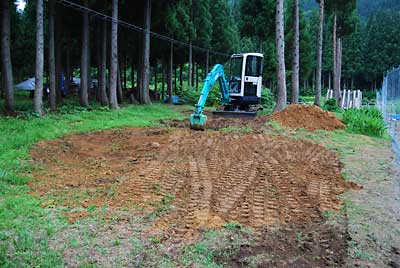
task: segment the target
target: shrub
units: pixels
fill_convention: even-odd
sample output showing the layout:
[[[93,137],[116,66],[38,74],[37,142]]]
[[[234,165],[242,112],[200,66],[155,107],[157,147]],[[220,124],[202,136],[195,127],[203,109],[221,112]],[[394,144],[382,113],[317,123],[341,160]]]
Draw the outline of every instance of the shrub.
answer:
[[[195,88],[185,88],[181,91],[180,91],[178,95],[183,98],[187,104],[191,104],[193,105],[197,103],[199,99],[201,92],[201,87],[197,92]],[[220,104],[221,92],[220,87],[219,89],[219,84],[216,84],[210,91],[206,102],[206,106],[215,106]]]
[[[274,107],[275,103],[274,97],[270,89],[266,88],[263,88],[262,90],[261,99],[261,103],[264,108],[270,108],[272,109]]]
[[[369,136],[382,137],[386,130],[385,122],[379,110],[375,107],[363,107],[360,109],[349,109],[344,112],[342,118],[343,122],[348,126],[348,130],[355,133],[364,134]]]
[[[331,99],[326,100],[323,106],[323,109],[327,111],[334,112],[336,112],[340,110],[339,106],[338,106],[335,98],[331,98]]]

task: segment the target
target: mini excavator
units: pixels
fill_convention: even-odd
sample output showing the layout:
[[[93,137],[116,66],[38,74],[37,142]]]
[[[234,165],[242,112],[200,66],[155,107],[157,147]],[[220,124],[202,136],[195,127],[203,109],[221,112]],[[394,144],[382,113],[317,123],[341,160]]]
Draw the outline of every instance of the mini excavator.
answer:
[[[221,92],[221,100],[222,108],[213,111],[213,115],[234,117],[239,116],[256,116],[258,110],[262,109],[260,104],[261,100],[262,73],[263,63],[263,55],[258,53],[245,53],[241,54],[235,54],[231,56],[230,63],[230,70],[229,81],[227,81],[222,64],[215,65],[212,70],[207,76],[204,83],[199,100],[195,107],[195,111],[190,117],[190,128],[196,130],[205,130],[206,124],[207,116],[203,114],[204,109],[208,95],[214,84],[218,81]]]

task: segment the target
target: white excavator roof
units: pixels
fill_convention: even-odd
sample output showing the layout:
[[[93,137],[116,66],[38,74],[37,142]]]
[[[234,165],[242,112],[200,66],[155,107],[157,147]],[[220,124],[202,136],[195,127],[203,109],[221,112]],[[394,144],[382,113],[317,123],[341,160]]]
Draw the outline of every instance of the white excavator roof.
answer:
[[[242,53],[238,54],[234,54],[230,57],[232,58],[234,57],[238,57],[253,56],[262,57],[262,58],[264,57],[263,54],[259,53]]]

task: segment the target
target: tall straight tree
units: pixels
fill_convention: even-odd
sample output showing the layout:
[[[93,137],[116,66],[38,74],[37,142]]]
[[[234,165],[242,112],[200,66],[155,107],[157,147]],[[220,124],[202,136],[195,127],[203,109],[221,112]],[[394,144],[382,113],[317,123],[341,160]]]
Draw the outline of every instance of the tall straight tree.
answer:
[[[151,100],[149,94],[150,72],[150,40],[151,18],[151,0],[145,0],[144,17],[144,28],[145,30],[143,36],[143,44],[142,67],[142,72],[140,92],[140,103],[145,104],[151,104]]]
[[[334,98],[335,98],[337,102],[339,102],[340,96],[340,85],[336,82],[338,82],[337,76],[338,76],[337,70],[338,72],[337,61],[337,13],[335,9],[334,13],[333,22],[333,38],[332,42],[333,52],[333,82]]]
[[[101,35],[102,41],[100,44],[101,51],[100,54],[100,78],[99,82],[100,92],[100,100],[102,105],[105,106],[109,105],[108,96],[107,97],[106,86],[106,75],[107,55],[107,22],[105,19],[102,23],[102,33]],[[133,72],[133,67],[132,70]]]
[[[276,53],[278,65],[277,68],[277,75],[278,95],[275,110],[277,112],[282,111],[286,106],[287,99],[286,80],[285,54],[284,28],[284,0],[277,0],[276,3]]]
[[[54,111],[56,110],[56,74],[55,51],[55,0],[49,0],[49,30],[48,28],[49,34],[49,50],[48,54],[49,62],[49,80],[50,88],[49,101],[51,110]]]
[[[188,86],[190,89],[193,85],[192,77],[193,75],[193,55],[192,42],[190,39],[189,49],[189,53],[188,70]]]
[[[36,7],[36,57],[35,80],[35,89],[34,104],[34,108],[35,112],[39,115],[43,115],[43,80],[44,58],[44,40],[43,17],[43,0],[37,0]]]
[[[316,88],[315,105],[320,106],[321,106],[321,95],[322,87],[321,83],[322,71],[322,64],[323,44],[323,37],[324,17],[324,0],[320,0],[320,6],[319,21],[318,42],[317,62],[316,79]]]
[[[2,0],[2,42],[1,51],[2,65],[3,85],[3,89],[5,93],[6,103],[5,101],[6,108],[5,106],[7,112],[12,113],[14,110],[14,102],[13,81],[12,64],[11,60],[10,45],[10,15],[9,0]]]
[[[354,30],[354,22],[351,18],[351,16],[356,7],[356,0],[325,0],[325,5],[327,9],[333,16],[333,31],[332,35],[333,59],[333,80],[334,96],[338,103],[340,100],[340,87],[341,65],[339,66],[340,62],[338,61],[341,56],[341,50],[338,44],[338,39],[350,33]]]
[[[112,14],[111,35],[111,51],[110,74],[110,84],[109,88],[110,106],[113,109],[118,109],[117,91],[118,75],[118,18],[118,0],[112,0],[113,8]]]
[[[293,13],[293,32],[294,34],[292,50],[293,57],[292,62],[292,103],[296,105],[299,101],[299,71],[300,67],[299,58],[300,36],[299,19],[299,0],[294,0]]]
[[[89,106],[88,99],[88,94],[89,80],[88,82],[89,74],[89,65],[88,67],[89,61],[89,37],[90,39],[89,32],[89,16],[87,12],[84,12],[83,15],[82,41],[81,61],[80,82],[80,99],[81,105],[85,106]],[[85,7],[87,8],[88,6],[88,0],[84,0],[83,2]]]
[[[194,37],[189,35],[189,53],[188,72],[188,86],[189,88],[193,87],[193,48],[192,46],[193,38]],[[192,0],[190,0],[188,1],[188,5],[190,12],[190,20],[193,25],[193,5]]]
[[[168,94],[168,103],[172,103],[172,90],[173,84],[172,80],[173,72],[173,57],[174,47],[172,41],[170,44],[170,53],[168,69],[168,84],[167,88]]]

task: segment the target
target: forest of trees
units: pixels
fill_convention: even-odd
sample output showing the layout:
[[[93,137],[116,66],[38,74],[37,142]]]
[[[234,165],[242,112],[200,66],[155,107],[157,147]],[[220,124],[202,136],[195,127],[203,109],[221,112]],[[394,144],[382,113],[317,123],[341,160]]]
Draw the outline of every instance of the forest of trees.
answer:
[[[80,0],[60,1],[27,0],[25,10],[18,12],[13,0],[3,0],[1,6],[2,44],[1,48],[2,66],[1,71],[2,83],[1,97],[5,99],[5,110],[11,113],[15,110],[14,84],[30,77],[35,77],[36,88],[33,102],[36,112],[43,115],[43,83],[47,83],[49,88],[48,100],[50,109],[55,111],[66,96],[62,89],[62,73],[65,77],[65,87],[70,88],[72,77],[80,77],[79,101],[83,107],[95,101],[116,110],[126,97],[133,103],[150,104],[152,100],[196,90],[212,64],[227,62],[230,54],[244,52],[261,52],[265,55],[264,70],[264,85],[272,90],[277,98],[276,110],[284,109],[287,99],[296,104],[300,95],[316,95],[316,105],[321,105],[321,95],[324,89],[333,88],[338,99],[340,89],[347,88],[374,90],[378,87],[384,71],[400,63],[400,35],[398,1],[334,0],[182,0],[156,1],[147,0],[129,1],[107,0]],[[98,84],[95,91],[91,90],[90,84],[91,78],[97,78]],[[76,3],[75,7],[65,3]],[[101,14],[108,15],[107,20]]]

